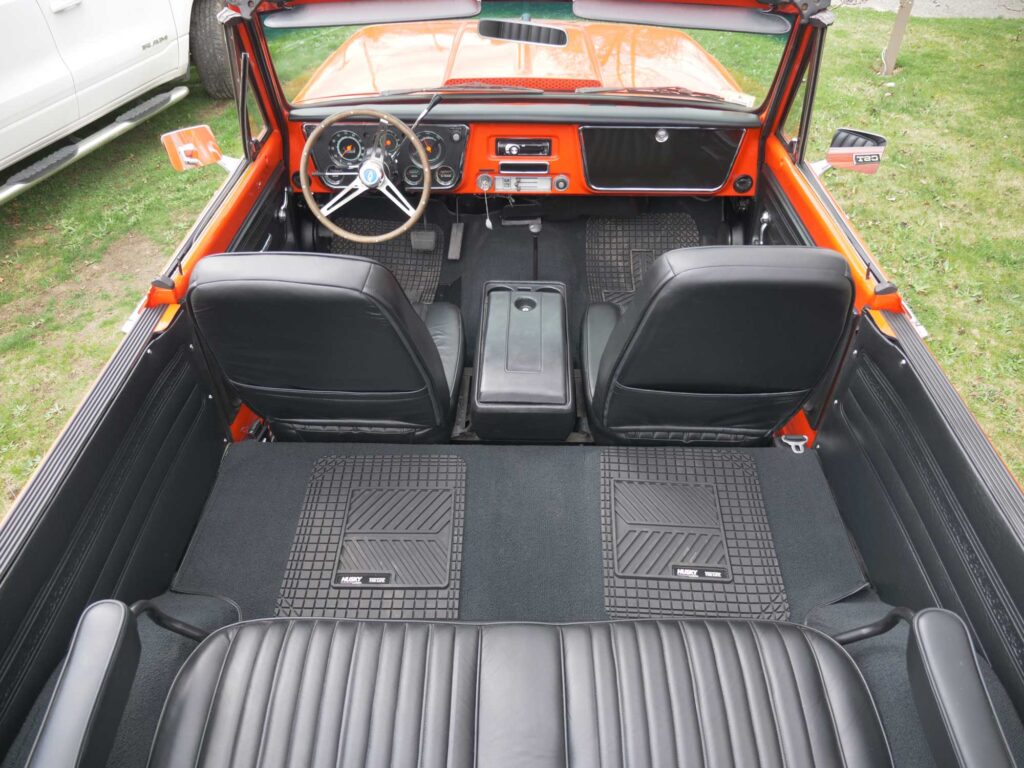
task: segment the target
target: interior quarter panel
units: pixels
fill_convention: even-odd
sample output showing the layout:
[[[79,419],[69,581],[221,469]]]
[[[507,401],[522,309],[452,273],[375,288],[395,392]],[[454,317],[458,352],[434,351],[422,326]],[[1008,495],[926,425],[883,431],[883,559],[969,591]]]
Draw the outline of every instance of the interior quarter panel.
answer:
[[[215,476],[224,440],[213,416],[213,407],[187,358],[188,324],[181,318],[153,342],[147,340],[160,311],[147,310],[129,336],[24,493],[0,533],[13,536],[22,531],[16,551],[4,549],[0,603],[0,752],[5,751],[37,694],[65,652],[78,617],[89,602],[114,595],[128,602],[165,590],[182,555]]]
[[[842,515],[861,551],[873,582],[886,602],[918,609],[934,605],[954,610],[965,619],[1020,710],[1024,708],[1024,582],[1020,565],[1024,556],[1024,495],[904,315],[889,314],[887,320],[897,335],[894,341],[885,337],[873,322],[862,322],[836,393],[836,400],[818,433],[817,449]]]

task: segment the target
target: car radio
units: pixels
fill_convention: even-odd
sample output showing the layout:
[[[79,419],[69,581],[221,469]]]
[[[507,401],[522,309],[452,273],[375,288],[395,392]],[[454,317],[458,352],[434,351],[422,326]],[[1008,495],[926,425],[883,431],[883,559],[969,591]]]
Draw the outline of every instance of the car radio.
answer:
[[[552,139],[536,138],[498,138],[496,142],[496,155],[501,156],[513,156],[546,157],[551,155]]]

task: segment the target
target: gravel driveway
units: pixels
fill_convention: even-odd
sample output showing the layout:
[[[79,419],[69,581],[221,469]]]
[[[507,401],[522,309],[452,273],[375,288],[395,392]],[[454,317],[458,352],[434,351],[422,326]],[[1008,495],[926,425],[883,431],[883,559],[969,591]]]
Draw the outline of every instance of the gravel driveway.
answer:
[[[1024,0],[914,0],[913,16],[926,17],[978,18],[1024,18]],[[834,0],[833,6],[863,7],[886,11],[895,11],[899,8],[900,0]]]

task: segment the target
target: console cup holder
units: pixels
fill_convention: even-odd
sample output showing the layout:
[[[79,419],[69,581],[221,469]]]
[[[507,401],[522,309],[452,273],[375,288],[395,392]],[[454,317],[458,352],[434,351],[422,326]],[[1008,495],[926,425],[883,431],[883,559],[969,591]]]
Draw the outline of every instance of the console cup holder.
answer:
[[[521,312],[529,312],[537,308],[538,305],[535,299],[528,297],[520,297],[514,301],[514,307]]]

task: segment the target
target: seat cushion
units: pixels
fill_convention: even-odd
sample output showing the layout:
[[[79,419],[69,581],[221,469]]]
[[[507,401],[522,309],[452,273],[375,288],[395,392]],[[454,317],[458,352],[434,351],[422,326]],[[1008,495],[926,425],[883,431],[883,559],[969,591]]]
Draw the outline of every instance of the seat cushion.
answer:
[[[661,255],[649,268],[632,301],[607,337],[596,373],[588,373],[594,387],[589,410],[591,426],[597,438],[626,443],[761,444],[806,402],[819,396],[845,345],[851,326],[854,293],[847,262],[840,254],[825,249],[782,246],[680,248]]]
[[[225,384],[225,402],[235,395],[268,421],[277,440],[360,440],[435,441],[448,439],[454,417],[451,376],[461,350],[461,322],[456,308],[440,304],[419,317],[392,273],[375,261],[357,257],[303,253],[241,253],[207,256],[197,264],[191,276],[186,304],[196,332],[197,347],[211,372],[211,381]]]
[[[584,317],[581,338],[581,364],[588,406],[593,399],[602,356],[620,316],[618,305],[610,303],[600,303],[589,306]]]
[[[458,391],[459,382],[461,378],[464,346],[462,317],[458,307],[449,303],[438,302],[429,304],[414,304],[414,309],[423,320],[440,356],[449,394],[453,404]]]
[[[875,708],[862,677],[848,655],[828,637],[800,625],[718,620],[649,621],[554,625],[530,624],[444,624],[302,619],[271,619],[234,625],[216,632],[195,651],[180,672],[166,703],[149,763],[152,768],[192,768],[196,766],[491,766],[779,766],[884,766],[892,763]]]

